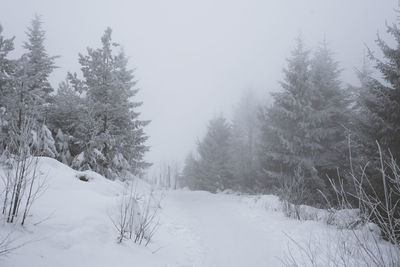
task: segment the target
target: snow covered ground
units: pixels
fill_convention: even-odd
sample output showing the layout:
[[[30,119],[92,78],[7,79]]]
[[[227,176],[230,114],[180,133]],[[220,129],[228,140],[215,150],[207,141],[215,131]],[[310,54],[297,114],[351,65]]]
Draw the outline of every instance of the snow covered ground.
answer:
[[[123,187],[123,183],[109,181],[97,174],[90,172],[85,174],[91,178],[88,183],[78,180],[79,173],[53,159],[43,158],[41,162],[42,173],[47,177],[48,189],[34,205],[27,225],[14,231],[13,235],[19,243],[29,242],[5,258],[0,259],[0,266],[8,267],[99,266],[181,266],[222,267],[249,266],[283,266],[280,260],[288,248],[288,235],[299,241],[307,242],[312,237],[324,240],[335,235],[336,229],[316,221],[299,221],[286,218],[279,210],[279,202],[275,196],[251,197],[228,194],[212,194],[207,192],[175,191],[166,192],[161,205],[160,227],[151,244],[147,247],[137,245],[130,241],[120,244],[116,243],[117,233],[110,219],[116,212]],[[6,234],[10,229],[9,225],[1,224],[0,234]],[[138,190],[146,190],[147,185],[141,182]]]
[[[308,242],[310,239],[328,237],[337,230],[333,227],[327,227],[324,223],[313,221],[298,221],[286,218],[281,212],[277,212],[280,204],[275,196],[264,196],[264,201],[251,197],[234,195],[212,194],[207,192],[173,191],[168,193],[164,203],[163,222],[162,231],[157,235],[159,243],[165,246],[165,254],[172,253],[171,239],[175,244],[177,251],[182,251],[183,255],[175,256],[175,262],[168,266],[228,266],[232,267],[239,266],[282,266],[281,260],[288,249],[289,241],[288,236],[295,238],[298,242]],[[178,238],[182,243],[177,243]],[[164,252],[161,248],[159,253]]]

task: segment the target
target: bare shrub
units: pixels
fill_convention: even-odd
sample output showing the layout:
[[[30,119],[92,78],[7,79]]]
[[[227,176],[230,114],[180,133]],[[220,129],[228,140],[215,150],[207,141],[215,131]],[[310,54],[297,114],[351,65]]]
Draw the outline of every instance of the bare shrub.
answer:
[[[361,170],[361,175],[357,176],[352,170],[350,175],[354,188],[353,192],[347,192],[342,181],[336,182],[330,180],[340,206],[341,210],[354,208],[350,198],[355,198],[357,202],[357,207],[361,213],[359,224],[348,225],[348,229],[335,229],[335,236],[328,236],[322,243],[314,239],[307,242],[301,242],[289,236],[289,242],[297,253],[289,251],[282,260],[285,266],[368,266],[391,267],[400,266],[400,168],[392,156],[386,161],[378,144],[378,149],[380,157],[380,177],[383,189],[383,195],[378,193],[367,174],[365,165]],[[338,210],[331,209],[334,215]]]
[[[292,267],[296,266],[307,267],[359,267],[366,266],[393,267],[398,266],[400,258],[399,249],[388,242],[379,238],[373,226],[368,224],[358,229],[349,230],[347,229],[328,229],[326,234],[318,238],[317,236],[310,236],[308,240],[299,240],[287,235],[288,241],[288,248],[284,256],[281,260],[284,266]]]
[[[9,231],[5,234],[1,234],[0,237],[0,258],[5,257],[10,253],[28,244],[30,242],[20,242],[15,236],[13,231]]]
[[[135,217],[140,213],[139,208],[135,195],[132,190],[133,190],[133,186],[129,186],[129,191],[123,193],[119,206],[118,217],[114,220],[111,216],[110,218],[112,222],[118,233],[118,243],[120,243],[125,239],[131,239],[132,235]]]
[[[136,187],[133,182],[130,182],[123,193],[119,207],[118,216],[115,220],[111,218],[111,220],[118,233],[118,243],[120,243],[124,240],[133,240],[135,243],[148,245],[152,239],[159,226],[158,215],[161,208],[160,201],[161,203],[161,198],[156,195],[152,189],[143,194],[136,192]]]
[[[1,176],[3,182],[2,203],[2,214],[8,223],[14,223],[17,217],[21,218],[21,225],[24,225],[25,221],[34,202],[46,188],[46,182],[40,174],[38,169],[39,163],[39,157],[34,157],[40,154],[41,147],[40,143],[41,137],[37,135],[33,135],[34,131],[34,120],[31,118],[24,118],[18,125],[12,124],[11,127],[10,142],[7,148],[7,161],[3,168],[4,172]]]
[[[300,214],[300,205],[305,202],[306,194],[306,187],[305,182],[304,175],[300,166],[296,168],[296,169],[293,177],[286,177],[281,180],[280,189],[279,195],[282,201],[284,214],[288,217],[296,218],[297,219],[301,219]]]

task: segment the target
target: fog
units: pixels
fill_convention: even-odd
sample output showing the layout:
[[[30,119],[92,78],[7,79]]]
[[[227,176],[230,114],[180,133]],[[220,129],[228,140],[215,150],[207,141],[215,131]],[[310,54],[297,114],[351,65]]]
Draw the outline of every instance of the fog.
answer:
[[[167,1],[74,1],[22,1],[1,1],[0,20],[6,36],[16,35],[16,53],[20,53],[27,26],[35,13],[41,15],[47,35],[46,47],[50,55],[60,55],[56,62],[59,67],[50,78],[54,87],[64,79],[67,71],[79,72],[78,53],[85,53],[86,47],[98,47],[104,30],[108,25],[112,28],[114,41],[120,43],[130,58],[129,66],[134,68],[140,90],[136,98],[144,103],[140,109],[143,118],[153,121],[146,129],[151,149],[147,156],[148,161],[176,160],[181,161],[187,153],[195,147],[196,140],[203,135],[208,120],[215,114],[224,113],[228,118],[242,91],[248,88],[255,90],[261,98],[268,99],[268,93],[278,89],[285,61],[294,45],[295,39],[300,33],[308,47],[313,48],[326,37],[343,70],[342,80],[348,83],[358,83],[353,70],[361,65],[366,46],[375,49],[374,41],[378,31],[385,37],[385,20],[389,23],[395,22],[397,1],[391,0],[329,0],[241,1],[214,1],[210,0],[194,1],[173,0]]]

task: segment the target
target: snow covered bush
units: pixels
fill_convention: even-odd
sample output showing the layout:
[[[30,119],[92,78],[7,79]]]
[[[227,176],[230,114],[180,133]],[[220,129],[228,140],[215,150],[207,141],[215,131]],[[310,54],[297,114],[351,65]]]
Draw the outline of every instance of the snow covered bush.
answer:
[[[51,132],[45,124],[41,124],[36,127],[37,128],[32,131],[33,137],[33,144],[35,147],[40,156],[44,156],[54,158],[56,158],[58,154],[57,151],[53,137]]]
[[[56,135],[55,136],[55,146],[58,153],[57,160],[67,165],[71,165],[71,154],[69,148],[69,144],[71,137],[68,135],[64,134],[60,128],[59,128]]]

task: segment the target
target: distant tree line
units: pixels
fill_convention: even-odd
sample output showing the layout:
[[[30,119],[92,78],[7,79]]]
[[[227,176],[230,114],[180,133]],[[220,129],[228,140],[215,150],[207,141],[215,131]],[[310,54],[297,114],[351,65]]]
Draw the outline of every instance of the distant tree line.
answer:
[[[86,54],[79,54],[79,61],[81,68],[81,75],[74,73],[68,73],[66,80],[60,83],[58,90],[54,90],[49,81],[49,76],[56,67],[55,61],[58,57],[48,55],[45,46],[45,34],[40,17],[35,16],[27,30],[27,38],[23,46],[25,51],[20,58],[10,58],[14,48],[14,37],[8,38],[4,37],[0,25],[0,154],[3,162],[17,152],[16,144],[10,140],[26,131],[23,128],[27,121],[33,121],[30,131],[30,144],[37,143],[40,148],[36,148],[32,155],[52,157],[79,170],[93,170],[102,174],[111,179],[126,177],[129,173],[140,174],[150,165],[144,161],[144,155],[149,148],[144,144],[147,138],[143,128],[150,122],[139,119],[140,114],[136,109],[143,104],[135,100],[135,96],[138,91],[133,71],[127,67],[128,60],[122,49],[118,49],[119,45],[112,41],[110,28],[106,29],[101,39],[101,48],[87,48]]]
[[[312,53],[305,47],[301,37],[297,39],[294,49],[288,59],[279,91],[271,94],[272,104],[260,104],[254,99],[249,101],[251,93],[244,96],[234,114],[232,122],[228,122],[221,114],[210,121],[205,137],[198,142],[197,151],[188,155],[185,164],[181,184],[195,190],[204,190],[215,192],[230,189],[246,192],[259,193],[276,193],[284,198],[293,193],[290,200],[296,204],[324,205],[327,199],[334,202],[335,196],[331,183],[340,181],[348,192],[356,190],[348,178],[353,175],[368,176],[370,181],[367,190],[375,190],[378,197],[390,192],[392,188],[384,188],[382,181],[382,170],[381,159],[378,148],[378,143],[385,158],[400,159],[400,30],[396,24],[387,26],[387,32],[393,36],[397,46],[392,47],[379,37],[376,42],[383,55],[383,59],[377,58],[373,52],[369,51],[363,66],[357,73],[361,86],[346,86],[340,78],[341,70],[325,40]]]
[[[230,124],[222,114],[214,117],[209,123],[205,137],[201,140],[199,140],[196,153],[190,153],[186,158],[180,183],[180,186],[196,190],[206,190],[212,192],[222,191],[227,189],[231,189],[246,192],[261,192],[261,188],[265,187],[265,182],[259,172],[261,170],[260,159],[258,156],[258,146],[261,135],[259,120],[260,101],[251,89],[243,93],[241,100],[234,110],[233,120]]]

